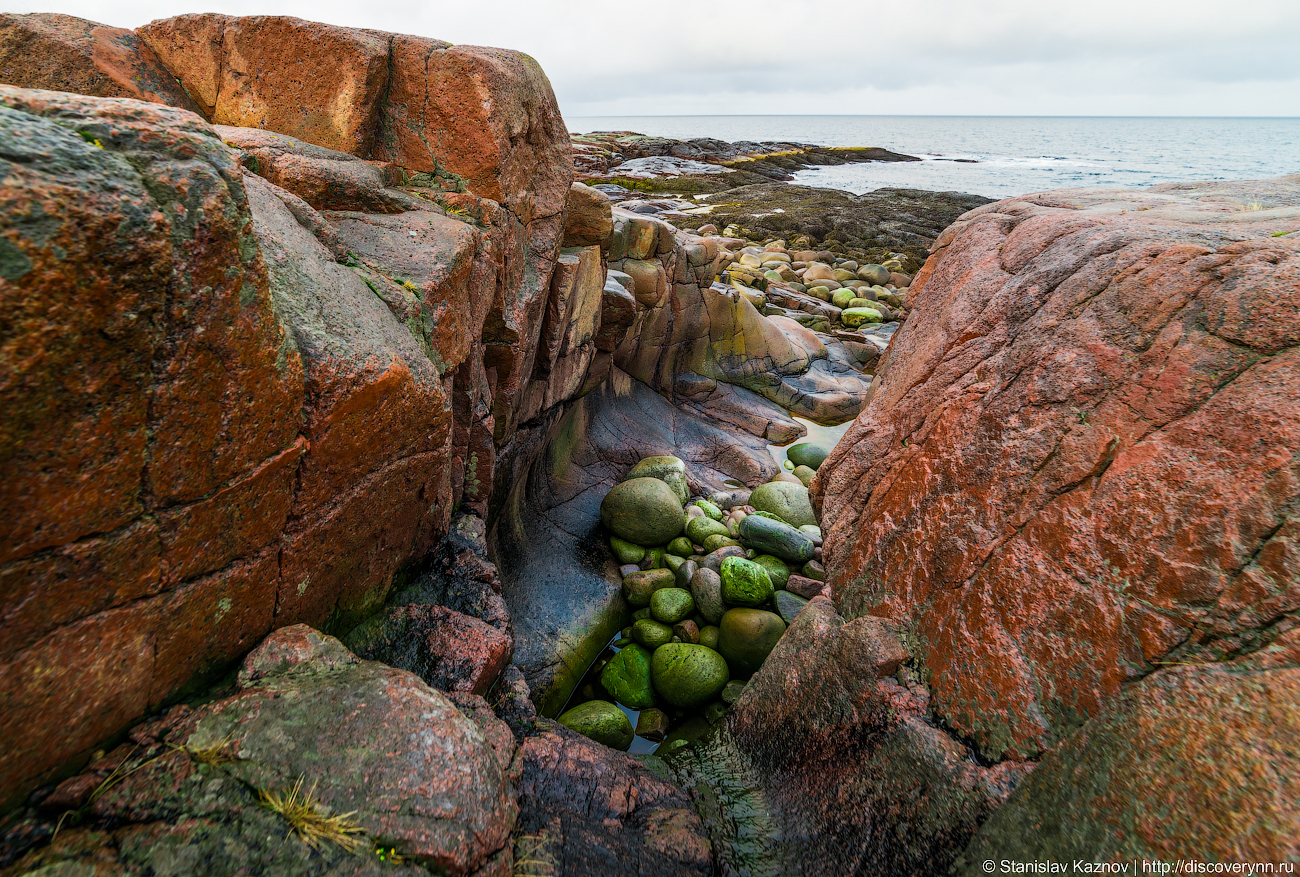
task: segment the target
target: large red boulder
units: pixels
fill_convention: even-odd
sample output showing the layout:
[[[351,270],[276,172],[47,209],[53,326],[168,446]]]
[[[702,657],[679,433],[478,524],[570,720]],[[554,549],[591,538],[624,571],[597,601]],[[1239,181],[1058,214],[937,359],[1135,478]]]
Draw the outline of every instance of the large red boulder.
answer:
[[[0,14],[0,82],[21,87],[64,91],[99,97],[124,97],[166,104],[195,111],[200,109],[155,54],[134,32],[56,13],[10,14]]]
[[[935,716],[989,759],[1034,759],[1058,743],[1135,681],[1167,665],[1214,662],[1262,648],[1297,620],[1300,549],[1300,242],[1293,232],[1300,214],[1300,176],[1256,183],[1171,186],[1135,193],[1071,191],[1007,200],[971,211],[943,234],[912,287],[913,314],[893,340],[871,400],[813,482],[823,513],[829,581],[841,612],[889,617],[905,628],[932,693]]]

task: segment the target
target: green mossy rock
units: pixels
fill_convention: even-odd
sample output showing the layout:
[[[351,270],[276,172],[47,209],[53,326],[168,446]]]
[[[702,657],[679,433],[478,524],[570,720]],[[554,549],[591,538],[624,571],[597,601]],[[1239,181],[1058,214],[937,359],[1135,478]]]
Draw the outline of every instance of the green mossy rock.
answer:
[[[795,528],[806,525],[815,525],[817,521],[811,503],[808,490],[804,485],[783,481],[775,481],[761,485],[752,492],[749,504],[757,510],[772,513]]]
[[[683,522],[682,504],[675,492],[662,480],[647,477],[628,480],[613,487],[606,495],[601,504],[601,521],[615,536],[637,545],[663,545],[681,533]]]
[[[667,625],[672,625],[691,615],[696,608],[690,591],[674,587],[657,590],[652,596],[650,605],[652,616],[655,620]]]
[[[711,553],[721,548],[729,546],[739,546],[743,547],[739,541],[728,535],[713,534],[706,538],[703,544],[706,553]]]
[[[831,297],[831,303],[837,307],[842,309],[848,306],[848,303],[856,297],[856,293],[854,289],[848,288],[841,288],[833,293]]]
[[[650,672],[651,652],[642,646],[633,644],[624,647],[612,657],[601,673],[600,678],[601,684],[620,704],[638,710],[653,707],[655,702]]]
[[[704,705],[716,699],[730,679],[728,665],[720,653],[702,645],[670,643],[655,651],[651,664],[651,674],[655,690],[666,703],[678,709],[690,709]]]
[[[687,537],[679,536],[671,541],[667,547],[667,553],[684,558],[690,557],[693,552],[693,547],[691,542]]]
[[[800,465],[795,467],[792,473],[803,483],[805,487],[809,486],[815,474],[815,470],[803,465]]]
[[[805,577],[820,582],[825,582],[825,570],[823,565],[819,562],[815,560],[809,560],[801,569],[801,574]]]
[[[626,751],[634,738],[634,730],[628,717],[618,706],[607,701],[593,700],[575,707],[562,714],[557,721],[561,724],[588,738],[615,749]]]
[[[714,520],[721,521],[724,515],[721,509],[708,500],[701,499],[696,500],[694,504],[703,510],[706,516]]]
[[[673,456],[656,456],[646,458],[637,463],[627,474],[625,481],[640,478],[655,478],[667,484],[679,498],[679,506],[684,505],[690,495],[686,477],[686,469],[683,461]]]
[[[635,609],[649,607],[653,593],[661,589],[673,587],[676,582],[674,571],[666,569],[645,570],[629,573],[623,580],[623,591],[628,604]]]
[[[787,451],[788,458],[794,462],[796,466],[806,466],[814,470],[818,469],[825,460],[829,454],[829,449],[822,445],[810,442],[794,444]]]
[[[646,549],[641,546],[628,542],[616,536],[611,536],[610,541],[611,548],[620,565],[641,563],[646,554]]]
[[[769,554],[761,554],[753,558],[753,562],[763,567],[767,573],[775,590],[780,590],[784,589],[791,573],[789,566],[781,559]]]
[[[866,307],[848,308],[841,312],[841,321],[845,326],[854,327],[869,323],[879,323],[883,321],[883,315],[877,309]]]
[[[633,626],[632,635],[633,640],[653,653],[662,646],[671,642],[673,635],[672,627],[651,619],[643,619],[635,622]]]
[[[874,285],[884,285],[890,281],[890,271],[886,268],[880,265],[872,264],[868,264],[860,267],[856,273],[858,278]]]
[[[736,608],[728,611],[719,626],[719,638],[718,649],[735,675],[746,679],[759,669],[785,631],[786,625],[779,615],[762,610],[749,608]]]
[[[723,560],[720,571],[722,582],[722,598],[730,606],[756,607],[764,604],[771,598],[774,588],[766,569],[753,561],[742,558],[729,557]]]
[[[700,629],[699,640],[699,644],[716,650],[718,641],[719,627],[712,625],[706,625]]]
[[[747,545],[757,551],[774,555],[791,563],[802,564],[812,559],[815,547],[813,541],[805,534],[783,522],[756,514],[747,516],[741,523],[739,529],[739,537]]]
[[[686,534],[693,544],[704,545],[707,538],[712,535],[730,536],[727,526],[720,521],[712,519],[706,515],[693,518],[686,524]]]

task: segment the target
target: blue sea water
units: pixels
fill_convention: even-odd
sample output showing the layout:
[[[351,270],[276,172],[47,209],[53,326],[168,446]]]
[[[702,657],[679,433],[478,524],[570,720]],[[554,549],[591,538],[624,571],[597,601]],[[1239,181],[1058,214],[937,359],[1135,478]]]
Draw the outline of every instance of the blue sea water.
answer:
[[[1300,118],[975,117],[929,116],[642,116],[638,117],[569,117],[570,131],[624,130],[679,139],[711,137],[723,140],[779,140],[831,146],[877,146],[923,158],[922,162],[856,164],[810,169],[797,173],[797,182],[861,193],[887,186],[973,193],[998,198],[1058,188],[1095,187],[1138,187],[1177,181],[1263,178],[1300,172]]]

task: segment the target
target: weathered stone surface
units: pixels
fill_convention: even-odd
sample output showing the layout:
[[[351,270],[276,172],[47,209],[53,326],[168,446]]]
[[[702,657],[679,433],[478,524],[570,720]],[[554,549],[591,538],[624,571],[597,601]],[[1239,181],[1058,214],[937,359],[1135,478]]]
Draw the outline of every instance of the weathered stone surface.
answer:
[[[486,693],[509,662],[514,644],[509,636],[477,618],[437,605],[408,604],[393,607],[373,616],[349,634],[345,642],[354,653],[363,658],[413,672],[431,686],[443,691],[462,691],[480,695]]]
[[[133,740],[91,765],[87,775],[65,782],[56,798],[64,808],[86,806],[94,831],[79,830],[77,840],[42,850],[29,858],[30,865],[101,861],[115,873],[158,873],[185,861],[239,862],[248,873],[325,874],[392,873],[372,868],[371,842],[398,849],[410,863],[448,874],[467,875],[507,848],[518,807],[506,772],[515,747],[508,729],[476,698],[469,716],[412,674],[357,659],[337,642],[302,625],[279,630],[246,659],[236,694],[198,708],[176,707],[162,720],[133,730]],[[329,841],[314,855],[285,821],[258,801],[258,791],[285,794],[296,786],[329,812],[350,815],[360,828],[363,853],[349,853]],[[199,751],[215,751],[217,764],[201,764]],[[116,781],[91,798],[116,768]]]
[[[389,34],[330,25],[284,16],[229,16],[207,13],[157,20],[139,29],[139,34],[201,105],[206,106],[211,122],[238,127],[262,128],[362,157],[369,157],[379,119],[380,100],[389,81]]]
[[[13,160],[0,192],[0,209],[5,217],[2,297],[10,320],[0,344],[17,371],[4,390],[0,494],[7,511],[0,529],[0,577],[6,581],[4,670],[6,738],[41,715],[59,730],[0,754],[0,787],[15,791],[51,766],[116,731],[213,659],[229,660],[269,630],[275,534],[284,526],[299,454],[297,414],[302,404],[302,364],[273,311],[265,267],[249,228],[249,210],[240,170],[207,125],[186,112],[152,104],[114,101],[0,87],[0,137]],[[153,664],[139,659],[169,624],[180,619],[170,594],[186,579],[195,605],[228,621],[224,632],[195,624],[192,640],[156,678]],[[119,629],[98,648],[78,652],[73,644],[107,625]],[[112,684],[88,667],[112,669]],[[55,666],[41,681],[26,674]],[[239,555],[248,559],[238,570],[228,565]]]
[[[151,49],[132,31],[55,13],[11,14],[0,14],[0,82],[19,87],[69,92],[98,97],[123,97],[164,104],[197,112],[201,111]]]
[[[512,776],[519,793],[520,814],[516,831],[515,858],[548,863],[556,874],[615,874],[629,872],[646,877],[677,877],[681,875],[708,875],[715,874],[711,843],[688,795],[663,777],[665,769],[651,770],[641,761],[600,745],[546,720],[538,721],[538,733],[524,741],[512,767]]]
[[[1180,667],[1158,670],[1106,703],[1098,714],[1054,749],[983,827],[955,867],[954,873],[980,874],[983,860],[1041,855],[1109,861],[1137,858],[1175,860],[1181,857],[1210,862],[1290,860],[1300,854],[1300,759],[1293,744],[1300,732],[1300,641],[1293,630],[1281,643],[1244,660],[1217,666]]]
[[[1130,683],[1167,662],[1202,662],[1262,647],[1300,607],[1294,565],[1300,431],[1300,359],[1292,349],[1300,335],[1300,242],[1270,233],[1300,215],[1300,177],[1255,183],[1167,188],[1147,193],[1063,192],[980,207],[944,233],[909,294],[913,315],[893,340],[876,395],[812,482],[829,525],[825,547],[836,601],[850,617],[870,613],[891,617],[911,629],[941,719],[990,758],[1033,758],[1057,743]],[[1267,210],[1243,210],[1228,194],[1271,200]]]
[[[571,187],[566,202],[566,212],[564,238],[564,246],[598,246],[601,250],[608,252],[613,233],[613,221],[609,198],[602,192],[575,181]]]

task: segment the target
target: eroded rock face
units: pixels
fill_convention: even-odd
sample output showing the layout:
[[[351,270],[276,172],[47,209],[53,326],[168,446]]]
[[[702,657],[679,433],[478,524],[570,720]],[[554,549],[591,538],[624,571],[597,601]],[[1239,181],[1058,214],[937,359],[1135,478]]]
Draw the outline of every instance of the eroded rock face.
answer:
[[[212,862],[218,873],[359,874],[392,873],[371,850],[398,847],[411,873],[470,874],[491,861],[510,860],[509,838],[518,810],[507,771],[515,746],[508,728],[477,699],[465,701],[467,713],[413,674],[356,658],[336,640],[298,624],[277,631],[246,657],[234,695],[196,709],[176,706],[163,719],[132,730],[132,741],[92,764],[87,773],[64,782],[47,800],[46,809],[85,807],[86,827],[73,830],[69,838],[32,855],[19,870],[62,862],[111,867],[114,873],[157,873],[181,861]],[[296,786],[328,814],[348,814],[358,830],[359,851],[350,852],[327,840],[314,855],[283,818],[265,807],[259,793],[285,794]],[[100,794],[92,794],[115,768],[120,779]]]
[[[0,82],[19,87],[63,91],[98,97],[124,97],[164,104],[199,112],[199,108],[146,43],[134,32],[56,13],[0,14]]]
[[[881,614],[907,625],[916,636],[940,716],[990,758],[1031,758],[1052,746],[1132,680],[1168,661],[1209,661],[1266,644],[1300,607],[1300,593],[1291,574],[1300,420],[1295,344],[1300,335],[1300,244],[1269,236],[1281,219],[1236,211],[1216,194],[1204,201],[1159,193],[1116,203],[1114,194],[1064,193],[980,207],[946,232],[913,288],[915,315],[895,338],[875,397],[816,477],[828,531],[829,575],[838,603],[849,615]],[[1300,203],[1300,180],[1287,178],[1276,213],[1294,217]]]
[[[1035,855],[1114,861],[1134,858],[1174,860],[1190,851],[1211,861],[1280,861],[1300,856],[1300,766],[1293,744],[1300,732],[1300,641],[1295,630],[1252,656],[1219,665],[1173,667],[1153,673],[1104,705],[1100,713],[1051,752],[977,835],[953,872],[976,874],[986,859],[1032,860]]]

